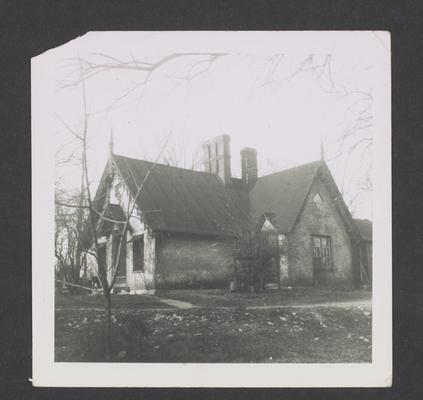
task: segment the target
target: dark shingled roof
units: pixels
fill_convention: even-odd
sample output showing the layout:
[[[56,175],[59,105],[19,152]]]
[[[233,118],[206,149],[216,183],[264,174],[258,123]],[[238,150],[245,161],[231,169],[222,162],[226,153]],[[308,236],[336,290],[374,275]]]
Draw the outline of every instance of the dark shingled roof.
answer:
[[[250,193],[250,212],[253,223],[258,223],[261,216],[266,213],[273,213],[272,223],[279,232],[287,233],[292,229],[301,210],[310,188],[319,169],[325,163],[321,161],[311,163],[292,168],[268,175],[259,178]]]
[[[358,229],[363,240],[372,241],[372,223],[370,220],[366,219],[354,219],[354,221]]]
[[[323,161],[317,161],[258,178],[253,188],[248,192],[247,186],[239,179],[233,178],[231,184],[225,185],[221,179],[210,173],[179,168],[117,155],[113,155],[113,162],[134,197],[149,171],[150,175],[145,184],[137,201],[138,206],[146,223],[154,230],[186,233],[236,236],[246,231],[255,228],[264,214],[272,215],[272,222],[278,231],[286,233],[291,231],[301,211],[314,179],[319,171],[331,174]],[[350,215],[345,207],[345,213]],[[101,197],[101,189],[98,193]]]
[[[213,174],[168,166],[117,155],[113,155],[113,160],[121,176],[126,182],[134,197],[150,169],[150,176],[146,181],[137,200],[139,208],[144,214],[145,221],[153,230],[208,234],[227,235],[232,236],[241,233],[249,223],[248,212],[248,193],[225,186],[221,180]]]

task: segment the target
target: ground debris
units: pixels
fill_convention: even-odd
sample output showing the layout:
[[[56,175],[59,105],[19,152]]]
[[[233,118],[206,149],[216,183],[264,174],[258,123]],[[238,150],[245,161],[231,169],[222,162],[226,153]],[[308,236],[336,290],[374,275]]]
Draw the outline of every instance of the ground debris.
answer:
[[[172,320],[176,320],[175,319],[179,321],[182,321],[183,317],[179,315],[175,314],[174,314],[168,319]]]
[[[369,316],[371,312],[353,307],[348,311],[346,307],[338,308],[328,306],[296,308],[294,312],[290,309],[248,309],[248,313],[240,307],[236,309],[202,309],[162,311],[158,310],[123,309],[115,310],[118,323],[113,325],[115,342],[113,353],[116,361],[123,362],[246,362],[354,362],[371,362],[371,327]],[[55,359],[59,361],[103,361],[103,346],[102,339],[105,330],[100,323],[105,321],[104,314],[94,310],[67,310],[63,308],[56,311],[56,348]],[[144,333],[142,326],[148,327]]]

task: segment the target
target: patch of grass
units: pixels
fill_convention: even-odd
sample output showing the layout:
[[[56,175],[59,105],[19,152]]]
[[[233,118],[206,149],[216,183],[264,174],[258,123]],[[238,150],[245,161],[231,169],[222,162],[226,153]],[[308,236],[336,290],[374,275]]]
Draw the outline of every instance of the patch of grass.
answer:
[[[56,312],[55,327],[55,332],[56,352],[55,357],[56,361],[69,361],[100,362],[104,361],[105,345],[105,318],[103,314],[93,311],[84,312],[83,314],[75,311]],[[149,333],[148,329],[142,318],[137,318],[134,314],[123,313],[118,315],[119,321],[116,317],[116,312],[112,317],[112,361],[130,361],[134,357],[138,357],[139,353],[143,351],[145,340]]]
[[[256,310],[246,310],[242,308],[223,310],[202,309],[180,310],[170,312],[118,310],[114,313],[113,332],[113,361],[132,362],[300,362],[308,363],[319,362],[371,362],[371,312],[358,308],[312,307],[305,309]],[[81,312],[60,310],[56,312],[56,361],[103,361],[104,348],[103,341],[103,315],[93,310]]]
[[[156,296],[145,295],[114,294],[116,295],[112,295],[112,300],[113,308],[118,309],[128,309],[132,308],[136,309],[141,308],[145,309],[158,308],[168,308],[169,306],[161,302]],[[70,295],[56,294],[55,299],[55,304],[56,308],[82,308],[87,307],[100,308],[104,308],[104,295],[100,294],[92,295]]]

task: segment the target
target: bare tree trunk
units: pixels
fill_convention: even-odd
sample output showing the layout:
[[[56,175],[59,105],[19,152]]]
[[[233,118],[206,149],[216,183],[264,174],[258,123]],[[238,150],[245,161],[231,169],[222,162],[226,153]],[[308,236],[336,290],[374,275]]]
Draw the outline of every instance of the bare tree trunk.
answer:
[[[75,261],[76,265],[75,272],[77,276],[75,276],[75,283],[80,284],[80,275],[82,264],[82,247],[80,239],[82,236],[83,228],[84,208],[83,210],[84,202],[84,169],[81,165],[81,175],[80,192],[78,202],[79,207],[77,210],[77,223],[76,227],[77,235],[76,250]]]
[[[112,339],[111,334],[112,322],[111,307],[112,309],[111,292],[113,281],[109,284],[107,276],[107,267],[101,259],[98,256],[100,252],[96,229],[96,222],[94,216],[94,207],[90,191],[88,172],[87,153],[87,133],[88,117],[86,101],[85,81],[83,79],[81,82],[83,97],[84,120],[84,124],[82,136],[82,186],[85,181],[85,187],[89,211],[89,219],[92,230],[93,238],[98,264],[98,275],[103,288],[103,292],[105,299],[105,361],[111,361],[111,347]]]
[[[104,343],[105,349],[104,347],[105,353],[105,362],[111,362],[112,348],[112,309],[111,294],[109,290],[104,292],[105,298],[105,324],[104,329],[105,339]]]
[[[139,186],[136,194],[133,199],[132,205],[128,201],[128,212],[117,251],[116,258],[109,269],[106,262],[100,258],[100,248],[97,235],[97,218],[95,212],[100,218],[104,218],[96,209],[91,195],[90,184],[88,173],[87,150],[88,117],[85,81],[89,76],[87,66],[84,60],[79,59],[79,67],[80,71],[79,78],[75,85],[81,84],[82,92],[83,111],[84,115],[82,133],[78,134],[62,121],[67,129],[74,135],[74,137],[80,140],[82,145],[82,156],[81,195],[77,207],[80,212],[77,217],[77,226],[83,228],[83,209],[88,209],[88,221],[90,225],[93,237],[94,255],[97,261],[97,274],[103,290],[105,310],[104,339],[104,355],[106,361],[111,361],[112,357],[112,289],[114,285],[117,273],[122,246],[126,246],[126,233],[139,196],[154,167],[162,155],[170,136],[166,140],[156,159],[148,171],[142,182]],[[180,57],[193,56],[208,56],[209,69],[216,59],[227,54],[213,53],[176,53],[165,57],[154,63],[136,63],[128,68],[143,71],[147,74],[141,85],[146,85],[154,71],[158,69],[160,66]],[[91,70],[103,71],[105,66],[93,64]],[[77,248],[78,263],[80,260],[80,250],[82,253],[82,247]],[[123,64],[114,67],[126,69],[129,67]],[[190,80],[199,74],[188,75],[186,79]],[[110,282],[107,275],[110,269],[111,273]],[[84,205],[84,197],[86,200],[87,205]],[[123,95],[118,101],[127,96]]]

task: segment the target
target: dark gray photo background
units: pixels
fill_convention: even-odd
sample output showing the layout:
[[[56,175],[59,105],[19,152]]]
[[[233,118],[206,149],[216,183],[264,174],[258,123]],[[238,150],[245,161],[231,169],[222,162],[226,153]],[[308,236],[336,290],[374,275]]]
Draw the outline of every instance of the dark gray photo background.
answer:
[[[418,2],[346,1],[328,2],[272,1],[178,1],[36,1],[18,2],[1,0],[0,5],[3,17],[0,39],[2,54],[1,127],[0,134],[2,194],[0,198],[2,221],[1,281],[2,327],[2,354],[0,366],[0,398],[81,399],[97,397],[118,399],[129,398],[135,395],[152,398],[242,398],[281,398],[285,396],[291,399],[337,398],[420,399],[423,395],[423,370],[421,366],[423,351],[422,319],[423,315],[423,282],[421,262],[423,258],[421,210],[422,164],[422,75],[423,53],[419,47],[423,38],[421,19],[423,4]],[[373,30],[390,30],[392,37],[392,133],[393,226],[394,366],[394,385],[392,389],[322,389],[234,390],[200,389],[192,391],[185,389],[136,390],[130,389],[98,390],[66,389],[33,389],[28,379],[32,375],[31,356],[31,170],[30,58],[92,30]]]

